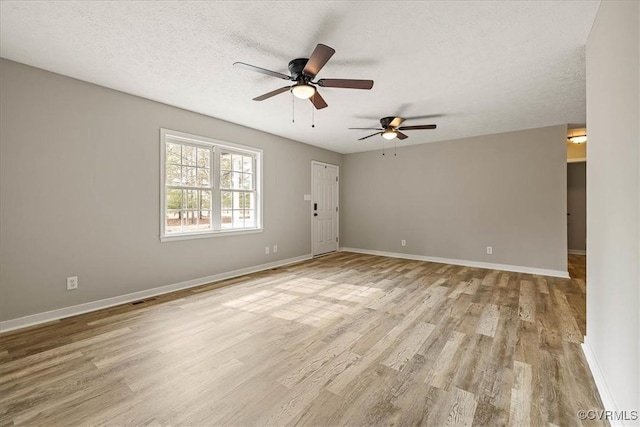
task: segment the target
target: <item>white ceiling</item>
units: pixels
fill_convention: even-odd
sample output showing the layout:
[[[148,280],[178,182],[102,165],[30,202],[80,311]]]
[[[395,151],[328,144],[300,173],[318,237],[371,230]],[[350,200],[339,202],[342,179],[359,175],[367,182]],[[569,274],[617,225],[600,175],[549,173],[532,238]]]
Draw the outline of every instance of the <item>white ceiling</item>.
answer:
[[[410,138],[398,144],[406,145],[566,123],[585,123],[585,67],[584,46],[599,5],[598,1],[371,1],[304,1],[293,2],[269,1],[165,2],[129,1],[23,2],[1,1],[0,6],[0,53],[2,57],[335,151],[343,153],[380,149],[382,137],[356,141],[368,132],[346,129],[350,127],[377,127],[380,116],[416,117],[404,125],[437,123],[437,130],[406,131]],[[287,64],[293,58],[308,57],[318,42],[331,46],[337,51],[317,77],[371,79],[376,83],[371,91],[328,88],[319,90],[330,107],[315,112],[315,128],[311,128],[311,103],[295,99],[295,123],[292,123],[292,97],[288,92],[259,103],[251,98],[285,85],[285,81],[232,67],[237,60],[287,74]]]

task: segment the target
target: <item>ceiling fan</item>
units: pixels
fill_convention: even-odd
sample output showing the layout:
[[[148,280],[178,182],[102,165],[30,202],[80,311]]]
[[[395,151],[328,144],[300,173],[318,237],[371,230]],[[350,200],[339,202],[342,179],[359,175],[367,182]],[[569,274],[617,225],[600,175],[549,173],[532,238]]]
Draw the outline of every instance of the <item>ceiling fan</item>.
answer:
[[[241,62],[236,62],[232,65],[236,67],[295,82],[295,84],[289,86],[285,86],[252,99],[255,101],[261,101],[290,90],[297,97],[303,99],[309,99],[316,109],[321,109],[329,106],[319,93],[315,85],[322,87],[344,88],[355,89],[364,89],[368,90],[372,88],[374,82],[370,80],[344,79],[321,79],[317,81],[312,81],[336,51],[332,48],[322,44],[318,44],[309,58],[297,58],[289,62],[288,66],[291,76]]]
[[[357,139],[362,140],[381,134],[384,139],[391,140],[397,137],[400,141],[409,137],[400,131],[415,130],[432,129],[436,128],[436,124],[409,126],[400,126],[406,119],[398,117],[385,117],[381,119],[380,118],[381,128],[348,128],[354,130],[378,130],[379,132]]]

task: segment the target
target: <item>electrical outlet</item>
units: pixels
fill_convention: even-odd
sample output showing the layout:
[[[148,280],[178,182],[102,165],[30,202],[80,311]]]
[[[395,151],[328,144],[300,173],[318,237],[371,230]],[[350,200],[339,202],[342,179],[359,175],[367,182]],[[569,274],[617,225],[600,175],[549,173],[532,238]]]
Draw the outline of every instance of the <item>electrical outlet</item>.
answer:
[[[76,276],[72,276],[74,277],[68,277],[67,280],[67,290],[74,290],[78,288],[78,277]]]
[[[277,245],[273,245],[273,253],[277,253],[278,251],[278,247]]]
[[[266,255],[270,254],[270,247],[268,246],[266,247],[265,248],[265,254],[268,254]]]
[[[487,246],[486,251],[487,254],[492,254],[493,252],[492,248],[491,246]]]
[[[401,240],[401,246],[405,247],[406,245],[406,240],[402,239],[404,240]]]

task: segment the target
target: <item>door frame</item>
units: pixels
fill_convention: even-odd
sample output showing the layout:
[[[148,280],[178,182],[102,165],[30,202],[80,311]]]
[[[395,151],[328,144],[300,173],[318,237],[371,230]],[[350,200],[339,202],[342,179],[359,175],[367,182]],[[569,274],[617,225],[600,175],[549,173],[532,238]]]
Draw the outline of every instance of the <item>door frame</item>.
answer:
[[[338,179],[336,183],[336,205],[338,208],[336,222],[336,237],[338,238],[336,252],[339,251],[340,245],[340,212],[341,214],[340,205],[340,166],[333,164],[320,161],[312,160],[311,163],[311,202],[309,208],[311,235],[311,257],[316,257],[314,250],[315,233],[313,219],[313,205],[315,197],[314,182],[314,166],[317,165],[336,167],[336,175]]]

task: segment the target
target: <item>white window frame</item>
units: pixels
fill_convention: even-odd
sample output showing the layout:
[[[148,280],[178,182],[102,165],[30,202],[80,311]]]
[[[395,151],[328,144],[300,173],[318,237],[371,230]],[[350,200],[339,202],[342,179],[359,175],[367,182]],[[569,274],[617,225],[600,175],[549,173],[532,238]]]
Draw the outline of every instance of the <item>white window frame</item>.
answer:
[[[261,149],[214,139],[207,137],[161,128],[160,133],[160,238],[161,242],[243,234],[259,233],[263,231],[262,218],[262,204],[263,200],[262,191],[262,159],[263,153]],[[185,144],[200,146],[206,146],[211,148],[211,167],[210,172],[211,176],[212,206],[211,222],[213,230],[202,230],[187,232],[166,234],[166,143],[172,141]],[[220,229],[221,225],[220,174],[220,149],[228,150],[233,152],[252,156],[254,160],[255,212],[256,226],[251,228]]]

